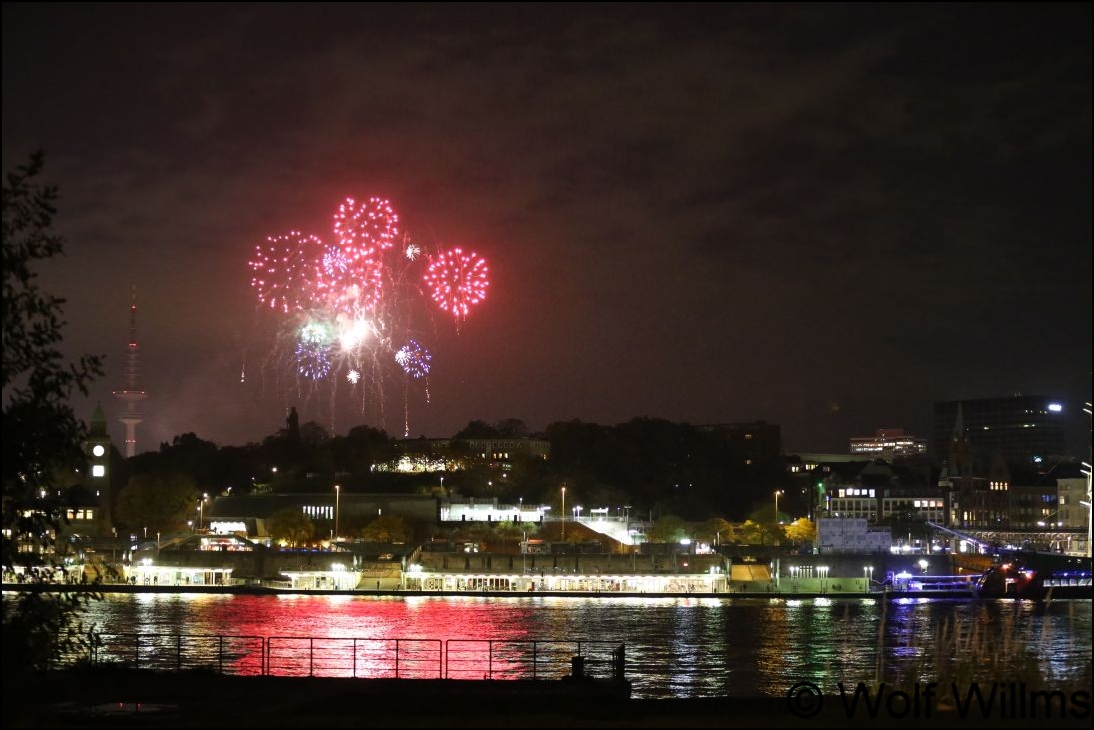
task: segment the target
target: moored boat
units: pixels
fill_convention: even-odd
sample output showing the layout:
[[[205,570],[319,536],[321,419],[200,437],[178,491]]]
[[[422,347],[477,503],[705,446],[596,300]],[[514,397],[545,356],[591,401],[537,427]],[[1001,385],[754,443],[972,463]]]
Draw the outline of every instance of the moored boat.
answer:
[[[1093,598],[1091,558],[1050,553],[1018,552],[1006,556],[986,571],[974,584],[974,592],[978,598],[1011,598],[1041,600],[1052,598]]]

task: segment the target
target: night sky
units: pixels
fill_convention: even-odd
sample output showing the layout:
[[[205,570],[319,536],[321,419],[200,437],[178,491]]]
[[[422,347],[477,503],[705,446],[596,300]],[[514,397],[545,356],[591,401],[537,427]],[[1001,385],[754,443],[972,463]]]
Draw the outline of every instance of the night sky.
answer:
[[[337,435],[364,423],[397,435],[450,436],[472,420],[522,419],[533,432],[570,418],[611,425],[642,416],[698,424],[763,420],[781,425],[786,450],[846,451],[848,437],[897,426],[929,439],[933,402],[1024,393],[1055,396],[1076,416],[1072,450],[1086,457],[1090,432],[1081,405],[1091,397],[1091,4],[397,5],[332,4],[66,5],[38,3],[3,6],[3,166],[7,172],[39,147],[46,152],[46,180],[61,189],[56,228],[66,239],[66,256],[42,267],[42,284],[67,300],[66,349],[106,355],[106,375],[76,407],[82,418],[101,400],[120,445],[122,404],[110,392],[123,386],[131,288],[136,285],[146,420],[137,431],[142,452],[187,431],[226,446],[261,440],[284,426],[289,405]],[[434,356],[428,382],[409,381],[378,347],[372,390],[351,387],[342,375],[320,383],[290,377],[293,365],[250,284],[249,258],[266,237],[297,230],[329,238],[334,211],[346,196],[389,198],[404,231],[427,248],[461,246],[488,259],[491,281],[486,299],[462,322],[437,309],[414,325]]]

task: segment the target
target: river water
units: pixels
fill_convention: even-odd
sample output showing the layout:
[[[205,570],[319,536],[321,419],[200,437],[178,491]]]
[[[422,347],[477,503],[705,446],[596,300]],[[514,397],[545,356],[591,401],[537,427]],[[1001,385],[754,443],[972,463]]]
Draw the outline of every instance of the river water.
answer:
[[[253,595],[117,593],[91,603],[83,612],[84,623],[105,634],[170,634],[275,637],[335,637],[339,639],[400,639],[615,642],[626,645],[626,672],[635,698],[785,696],[792,686],[808,681],[826,692],[861,682],[969,681],[990,682],[1024,681],[1042,689],[1090,686],[1092,654],[1092,604],[1089,599],[1043,602],[916,599],[885,601],[861,598],[762,599],[758,598],[488,597],[289,595]]]

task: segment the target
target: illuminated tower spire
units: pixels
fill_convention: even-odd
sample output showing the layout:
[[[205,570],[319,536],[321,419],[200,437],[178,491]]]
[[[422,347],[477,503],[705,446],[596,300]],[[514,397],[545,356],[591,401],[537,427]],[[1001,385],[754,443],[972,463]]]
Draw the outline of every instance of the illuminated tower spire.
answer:
[[[134,284],[132,297],[130,327],[130,336],[127,349],[125,371],[125,389],[113,391],[114,396],[126,402],[126,408],[119,420],[126,426],[125,444],[127,457],[132,457],[136,455],[136,426],[144,419],[138,408],[138,402],[146,398],[147,392],[139,388],[140,362],[139,349],[136,337],[136,288]]]

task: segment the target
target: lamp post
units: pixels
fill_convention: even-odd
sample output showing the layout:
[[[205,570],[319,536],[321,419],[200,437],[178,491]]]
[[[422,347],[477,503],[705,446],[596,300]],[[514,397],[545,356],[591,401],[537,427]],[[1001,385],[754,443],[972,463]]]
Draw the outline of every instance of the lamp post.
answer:
[[[199,520],[198,521],[198,531],[201,531],[203,527],[203,500],[199,500],[198,503]]]
[[[777,525],[779,522],[779,513],[778,508],[779,496],[783,493],[782,490],[774,490],[774,498],[775,516],[774,520]]]
[[[1094,555],[1094,545],[1092,545],[1092,538],[1094,538],[1094,514],[1092,514],[1092,504],[1094,504],[1094,496],[1092,496],[1092,473],[1094,473],[1094,467],[1091,463],[1085,462],[1081,462],[1080,472],[1086,477],[1086,501],[1080,500],[1080,505],[1086,507],[1088,531],[1086,547],[1087,547],[1086,554],[1088,558]],[[1090,416],[1094,416],[1094,405],[1090,402],[1085,402],[1082,410]]]
[[[562,485],[561,490],[561,517],[562,521],[561,530],[561,538],[563,542],[565,539],[565,499],[566,487]]]
[[[334,515],[334,539],[337,540],[339,533],[340,500],[340,485],[334,485],[336,495]]]
[[[870,590],[871,582],[871,578],[873,570],[873,566],[868,565],[864,567],[864,574],[865,582],[864,593],[869,594]]]

